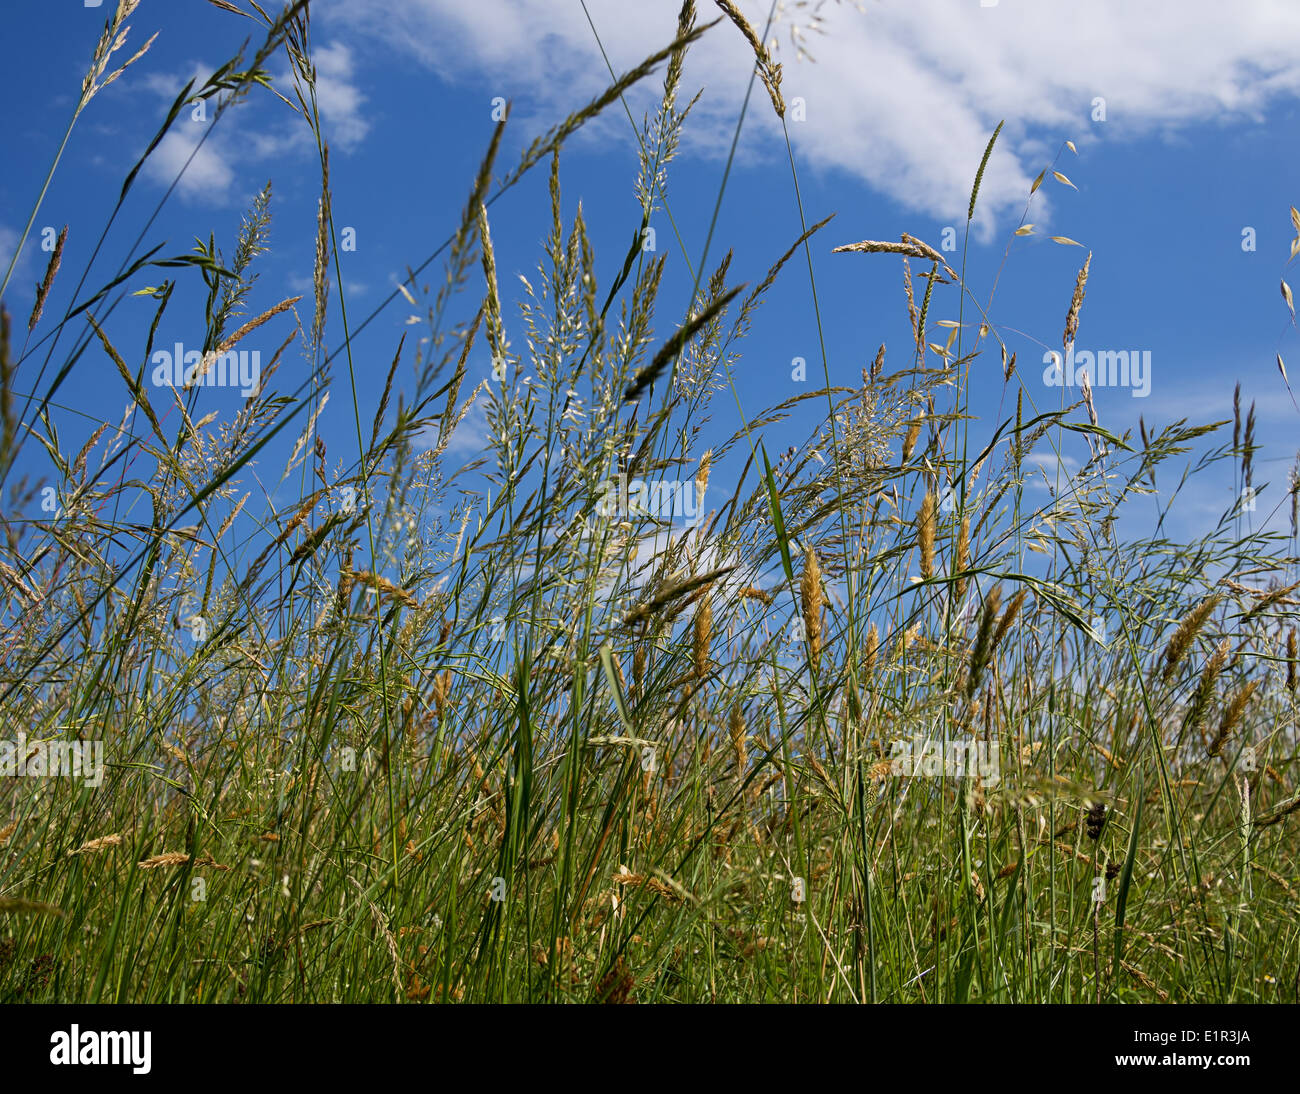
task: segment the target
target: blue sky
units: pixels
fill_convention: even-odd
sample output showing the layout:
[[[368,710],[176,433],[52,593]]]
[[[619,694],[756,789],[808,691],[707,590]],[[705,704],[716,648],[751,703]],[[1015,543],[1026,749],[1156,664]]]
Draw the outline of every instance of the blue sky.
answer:
[[[896,257],[830,254],[834,245],[911,233],[938,247],[951,226],[961,247],[971,181],[993,127],[1006,121],[985,176],[965,269],[972,285],[986,299],[1023,212],[1031,179],[1052,163],[1075,187],[1046,178],[1027,217],[1034,234],[1014,239],[989,316],[1017,357],[1028,396],[1046,409],[1061,396],[1042,382],[1044,351],[1058,347],[1076,273],[1089,249],[1093,256],[1077,349],[1150,351],[1151,393],[1095,388],[1101,423],[1119,434],[1138,423],[1230,418],[1233,383],[1258,404],[1259,482],[1272,482],[1257,518],[1279,503],[1300,439],[1299,418],[1275,365],[1278,352],[1300,369],[1300,342],[1279,292],[1295,233],[1288,210],[1300,197],[1296,127],[1300,77],[1300,8],[1281,0],[1069,4],[1052,0],[866,0],[785,5],[769,35],[784,66],[786,103],[801,99],[805,118],[788,123],[807,222],[837,214],[811,247],[832,383],[852,385],[884,341],[888,367],[903,367],[909,334]],[[348,312],[355,325],[453,230],[491,131],[494,97],[513,102],[500,170],[534,137],[601,90],[609,80],[596,38],[620,73],[672,39],[679,2],[671,0],[524,0],[326,0],[313,4],[313,34],[331,162],[335,223],[356,228],[357,250],[341,255]],[[212,232],[227,255],[252,196],[271,179],[273,230],[250,311],[300,293],[307,325],[319,173],[308,128],[269,93],[258,90],[214,125],[184,116],[148,163],[85,284],[107,281],[175,181],[144,239],[175,255]],[[79,120],[4,297],[21,330],[45,262],[40,231],[69,225],[68,250],[45,317],[67,308],[130,164],[141,154],[186,79],[205,77],[261,29],[202,0],[142,0],[121,60],[158,30],[151,51],[93,101]],[[5,12],[10,51],[0,129],[8,169],[0,174],[0,270],[6,267],[57,148],[108,9],[60,0]],[[668,200],[693,262],[699,262],[754,55],[725,21],[694,47],[686,63],[685,96],[703,90],[669,177]],[[734,249],[731,280],[755,283],[801,231],[784,141],[761,85],[755,85],[706,268]],[[626,114],[614,107],[571,140],[562,159],[565,217],[582,203],[607,287],[637,223],[635,138]],[[805,357],[812,385],[822,370],[808,270],[801,259],[790,264],[758,316],[736,376],[747,416],[797,393],[790,361]],[[548,215],[545,167],[492,207],[492,230],[503,287],[535,274]],[[92,347],[60,393],[57,420],[71,450],[103,420],[119,421],[129,400],[115,369]],[[367,423],[411,309],[399,296],[354,343],[362,418]],[[663,213],[653,221],[669,270],[656,344],[685,309],[690,281]],[[321,428],[332,458],[356,454],[343,362]],[[1181,500],[1174,531],[1191,531],[1233,503],[1227,476]],[[140,347],[152,303],[127,296],[104,327],[120,347]],[[1007,410],[995,351],[976,363],[976,412]],[[192,286],[171,307],[158,343],[188,340],[180,318],[200,301]],[[770,452],[805,439],[813,412],[765,434]],[[735,402],[726,390],[714,399],[714,423],[721,437],[736,427]],[[663,82],[657,74],[628,98],[638,122]],[[289,390],[306,376],[307,363],[291,353],[278,379]],[[333,287],[327,345],[339,346],[338,287]],[[19,388],[40,369],[48,342],[22,364]],[[238,395],[208,391],[204,407],[232,411]],[[771,5],[750,0],[739,6],[760,29]],[[471,417],[455,451],[468,457],[477,442]],[[956,318],[953,296],[935,305],[930,320]],[[289,331],[282,322],[267,328],[268,355]],[[38,447],[28,446],[26,471],[44,474]],[[289,74],[282,53],[268,63],[278,85]],[[522,324],[507,310],[512,343],[522,345]],[[470,380],[489,375],[485,347]],[[1052,243],[1051,234],[1079,240],[1084,248]],[[437,288],[440,266],[419,278]],[[717,13],[701,0],[701,23]],[[284,460],[267,457],[272,478]]]

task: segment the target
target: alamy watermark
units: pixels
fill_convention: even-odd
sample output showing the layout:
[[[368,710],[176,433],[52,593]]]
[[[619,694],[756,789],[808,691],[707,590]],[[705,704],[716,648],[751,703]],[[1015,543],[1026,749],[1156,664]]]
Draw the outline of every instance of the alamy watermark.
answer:
[[[16,740],[0,740],[0,777],[82,777],[89,786],[98,787],[102,784],[104,772],[103,741],[29,740],[26,734],[20,731]]]
[[[666,521],[680,518],[689,528],[697,525],[703,514],[703,492],[694,480],[631,479],[623,472],[602,483],[600,496],[595,507],[595,514],[602,518],[625,519],[634,516],[647,516]]]
[[[186,351],[182,343],[176,343],[172,350],[163,349],[155,351],[150,358],[154,365],[151,375],[153,385],[187,388],[195,386],[238,387],[245,398],[250,397],[257,391],[261,375],[260,350],[229,350],[225,352],[210,351],[205,354],[197,350]]]
[[[50,1063],[56,1066],[87,1065],[130,1066],[134,1074],[145,1075],[151,1072],[151,1031],[105,1031],[83,1030],[75,1023],[66,1031],[56,1031],[51,1036]]]
[[[1043,357],[1044,368],[1043,381],[1047,387],[1063,386],[1068,387],[1081,386],[1083,374],[1086,374],[1092,387],[1130,387],[1133,397],[1146,397],[1150,394],[1152,378],[1152,355],[1150,350],[1100,350],[1095,353],[1087,350],[1075,351],[1072,345],[1063,361],[1061,351],[1047,351]]]
[[[982,777],[990,786],[1000,780],[1000,758],[997,742],[987,742],[970,737],[943,739],[930,737],[923,734],[913,734],[912,738],[892,741],[891,770],[893,775],[936,777],[946,776],[957,777]]]

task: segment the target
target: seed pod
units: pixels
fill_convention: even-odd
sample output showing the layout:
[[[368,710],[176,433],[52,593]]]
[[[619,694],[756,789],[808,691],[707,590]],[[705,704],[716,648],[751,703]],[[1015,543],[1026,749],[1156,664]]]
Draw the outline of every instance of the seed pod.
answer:
[[[1098,802],[1091,805],[1086,814],[1085,820],[1086,834],[1090,840],[1096,841],[1099,839],[1106,819],[1107,811],[1104,803]]]

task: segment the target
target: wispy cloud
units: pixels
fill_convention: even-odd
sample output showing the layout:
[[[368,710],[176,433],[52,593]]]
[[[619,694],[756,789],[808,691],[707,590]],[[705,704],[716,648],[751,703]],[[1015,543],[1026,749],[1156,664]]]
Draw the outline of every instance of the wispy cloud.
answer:
[[[145,176],[166,187],[180,174],[177,190],[183,198],[218,205],[228,204],[234,196],[229,192],[236,179],[235,163],[243,167],[259,166],[298,152],[315,154],[315,145],[301,119],[290,116],[255,129],[243,129],[243,118],[236,110],[226,113],[204,141],[218,108],[216,99],[203,103],[201,115],[195,119],[192,108],[184,110],[145,165]],[[317,73],[317,99],[326,135],[336,149],[351,150],[362,142],[371,126],[364,114],[366,98],[355,82],[353,53],[347,45],[340,42],[317,47],[313,55]],[[192,78],[196,89],[202,86],[214,68],[197,62],[177,73],[150,73],[143,86],[169,104]],[[292,101],[292,78],[287,68],[275,77],[275,83]]]
[[[1024,462],[1031,470],[1026,479],[1026,489],[1046,491],[1055,489],[1058,481],[1062,489],[1068,489],[1068,483],[1079,470],[1081,465],[1073,456],[1049,453],[1033,453],[1025,457]]]
[[[141,73],[140,82],[142,87],[170,103],[179,95],[189,81],[193,81],[193,91],[201,89],[216,68],[196,61],[191,63],[190,67],[177,73],[155,72]]]
[[[816,166],[847,171],[908,208],[955,224],[964,219],[973,174],[990,133],[1000,119],[1008,123],[983,179],[983,231],[991,229],[996,215],[1022,206],[1030,181],[1063,140],[1120,139],[1205,121],[1257,120],[1268,106],[1300,92],[1300,8],[1287,0],[1260,0],[1245,7],[1214,0],[1092,0],[1005,0],[986,8],[974,0],[886,0],[857,10],[848,3],[821,7],[824,36],[810,36],[815,63],[794,59],[784,23],[774,28],[787,102],[803,98],[807,120],[788,124],[797,151]],[[556,114],[573,108],[608,81],[605,65],[581,5],[534,0],[412,0],[398,7],[379,0],[327,0],[321,14],[362,41],[415,58],[446,80],[488,79],[525,109]],[[685,79],[707,89],[695,114],[707,127],[733,118],[754,61],[746,43],[728,23],[714,30],[693,48]],[[672,37],[678,5],[629,4],[626,0],[588,0],[587,7],[615,70],[626,70]],[[750,119],[776,142],[781,131],[762,95]],[[741,5],[756,28],[763,27],[768,4],[752,0]],[[712,4],[699,3],[701,21],[716,14]]]
[[[169,186],[176,181],[178,194],[187,199],[218,205],[229,204],[235,175],[223,150],[223,138],[215,134],[201,144],[203,129],[174,128],[166,134],[145,164],[144,173],[162,186]]]
[[[0,224],[0,278],[4,277],[4,272],[8,270],[19,242],[19,232],[5,225]],[[15,281],[20,270],[30,265],[30,245],[24,249],[15,268]]]
[[[353,55],[349,47],[341,42],[317,48],[312,55],[317,71],[317,99],[327,136],[334,145],[349,149],[359,144],[369,132],[370,124],[362,111],[367,99],[355,83]]]

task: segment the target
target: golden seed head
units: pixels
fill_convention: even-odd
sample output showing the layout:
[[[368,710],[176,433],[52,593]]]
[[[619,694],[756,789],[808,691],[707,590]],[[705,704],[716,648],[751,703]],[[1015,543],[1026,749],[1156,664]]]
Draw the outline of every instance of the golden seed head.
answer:
[[[920,565],[922,577],[928,580],[934,576],[935,509],[935,502],[933,492],[927,491],[917,518],[918,541],[920,549]]]
[[[646,663],[646,654],[644,640],[636,646],[633,657],[633,675],[634,685],[638,693],[641,693]]]
[[[1232,732],[1240,722],[1251,697],[1260,684],[1260,679],[1249,682],[1237,691],[1224,709],[1217,734],[1209,748],[1209,755],[1216,756]]]
[[[863,678],[870,678],[874,673],[879,645],[879,633],[876,625],[873,621],[869,626],[866,641],[863,664]]]
[[[445,670],[434,677],[431,690],[439,720],[443,719],[446,709],[452,681],[452,674],[450,670]]]
[[[1170,640],[1165,652],[1166,665],[1162,677],[1167,681],[1173,674],[1177,666],[1183,659],[1211,613],[1221,599],[1219,594],[1213,594],[1200,602],[1183,617]]]
[[[975,642],[971,653],[969,670],[966,683],[967,697],[972,699],[979,686],[982,673],[992,657],[997,637],[1004,632],[1004,628],[996,626],[1002,592],[1000,586],[995,586],[985,598],[984,607]],[[1012,615],[1010,608],[1006,616]]]
[[[706,589],[701,596],[694,620],[694,644],[693,649],[695,677],[701,680],[707,676],[713,626],[713,617],[710,590]]]
[[[739,703],[735,703],[732,708],[729,720],[729,734],[735,755],[738,775],[743,775],[747,768],[746,726]]]
[[[910,649],[920,632],[921,624],[917,623],[910,627],[900,628],[895,657],[900,658]]]
[[[954,563],[954,573],[959,574],[965,570],[969,563],[969,546],[970,518],[967,514],[962,521],[959,532]],[[966,579],[958,577],[954,585],[954,600],[960,602],[965,590]]]
[[[709,449],[701,457],[695,478],[696,496],[696,512],[700,514],[703,510],[703,501],[708,484],[713,450]]]
[[[821,569],[815,552],[810,543],[805,550],[805,564],[800,586],[800,598],[804,625],[810,663],[814,671],[817,669],[822,642],[822,609],[824,598],[821,583]]]
[[[1067,353],[1077,334],[1079,313],[1084,297],[1084,292],[1087,281],[1091,258],[1091,251],[1078,275],[1067,318],[1063,339],[1063,347]]]
[[[759,76],[768,92],[776,114],[784,118],[786,106],[780,89],[782,66],[774,61],[748,21],[731,0],[715,0],[718,6],[731,20],[742,33],[755,53]]]
[[[181,865],[189,862],[190,856],[183,852],[164,852],[151,857],[138,863],[140,869],[151,869],[163,866]]]
[[[922,419],[916,419],[910,425],[904,440],[902,455],[904,464],[909,461],[914,450],[921,429],[922,423]]]
[[[1028,595],[1027,589],[1021,588],[1011,600],[993,635],[990,652],[996,651],[1018,615]]]
[[[1184,731],[1190,731],[1199,726],[1213,696],[1215,684],[1219,675],[1227,661],[1229,646],[1228,640],[1224,638],[1215,649],[1206,663],[1184,719]]]
[[[386,598],[397,601],[409,607],[418,607],[418,601],[406,590],[392,583],[382,576],[366,570],[353,570],[346,576],[350,578],[349,587],[350,592],[350,582],[355,581],[374,591],[381,599]]]

